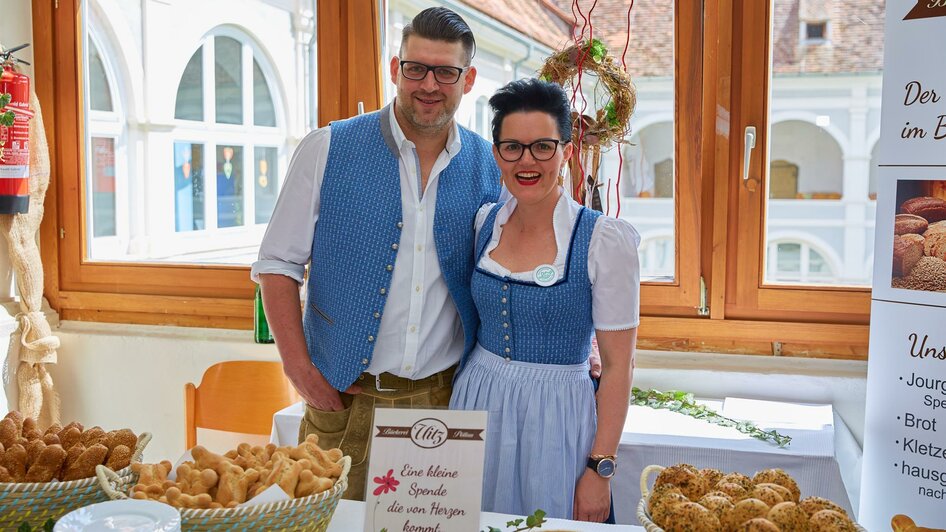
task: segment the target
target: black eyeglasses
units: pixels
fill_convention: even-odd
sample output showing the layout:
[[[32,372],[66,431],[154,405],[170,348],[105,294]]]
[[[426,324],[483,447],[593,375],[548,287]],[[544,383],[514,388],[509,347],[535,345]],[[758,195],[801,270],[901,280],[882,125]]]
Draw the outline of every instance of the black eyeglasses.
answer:
[[[433,71],[435,80],[439,83],[444,84],[454,84],[458,82],[461,75],[468,67],[463,68],[446,65],[427,65],[423,63],[412,61],[400,60],[400,70],[406,79],[420,81],[425,79],[429,71]]]
[[[545,161],[551,159],[555,154],[558,147],[562,141],[555,139],[540,139],[528,144],[524,144],[517,141],[502,141],[495,143],[497,151],[502,159],[507,162],[515,162],[521,159],[526,149],[528,149],[535,160],[540,161]]]

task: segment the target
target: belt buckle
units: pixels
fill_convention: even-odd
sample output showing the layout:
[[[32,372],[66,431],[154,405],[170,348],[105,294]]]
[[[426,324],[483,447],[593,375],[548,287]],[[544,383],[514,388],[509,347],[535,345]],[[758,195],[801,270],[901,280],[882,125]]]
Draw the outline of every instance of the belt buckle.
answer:
[[[395,388],[382,388],[381,383],[380,374],[376,375],[375,374],[376,391],[385,392],[390,392],[399,391]]]

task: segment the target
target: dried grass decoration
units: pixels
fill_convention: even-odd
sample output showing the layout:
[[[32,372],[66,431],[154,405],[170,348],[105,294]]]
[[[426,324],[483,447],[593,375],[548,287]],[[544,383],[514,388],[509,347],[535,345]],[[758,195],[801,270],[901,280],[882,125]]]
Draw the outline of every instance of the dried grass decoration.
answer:
[[[571,87],[575,95],[580,93],[584,105],[590,104],[593,109],[593,115],[572,112],[573,130],[572,136],[576,149],[569,163],[573,197],[577,202],[603,212],[600,189],[599,170],[602,149],[623,141],[629,132],[628,122],[636,104],[636,91],[627,72],[609,54],[607,48],[600,40],[594,39],[575,44],[549,57],[545,62],[540,74],[541,79],[556,83],[566,88]],[[597,78],[590,100],[580,90],[585,72],[595,74]],[[577,106],[573,96],[573,108]]]
[[[545,62],[540,74],[541,79],[557,83],[563,86],[577,86],[580,72],[590,72],[596,75],[600,85],[607,93],[608,99],[604,106],[596,109],[593,117],[586,114],[580,124],[577,119],[577,113],[573,113],[574,138],[579,139],[582,145],[595,145],[608,148],[612,143],[621,141],[628,134],[628,123],[636,104],[636,91],[628,74],[609,53],[606,46],[599,39],[591,39],[571,46],[549,57]]]

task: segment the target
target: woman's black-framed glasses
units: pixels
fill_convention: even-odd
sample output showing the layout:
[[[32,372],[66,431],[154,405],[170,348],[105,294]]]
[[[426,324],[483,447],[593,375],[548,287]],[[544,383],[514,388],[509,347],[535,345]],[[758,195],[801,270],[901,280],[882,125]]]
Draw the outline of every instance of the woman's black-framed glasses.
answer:
[[[521,143],[517,141],[500,141],[495,144],[500,157],[507,162],[515,162],[521,159],[527,148],[535,160],[540,161],[545,161],[551,159],[555,154],[562,141],[557,139],[540,139],[528,144]]]
[[[457,67],[446,65],[427,65],[423,63],[412,61],[400,60],[400,70],[403,76],[407,79],[415,81],[419,81],[424,80],[429,71],[433,71],[435,80],[441,84],[454,84],[458,82],[462,73],[466,68]]]

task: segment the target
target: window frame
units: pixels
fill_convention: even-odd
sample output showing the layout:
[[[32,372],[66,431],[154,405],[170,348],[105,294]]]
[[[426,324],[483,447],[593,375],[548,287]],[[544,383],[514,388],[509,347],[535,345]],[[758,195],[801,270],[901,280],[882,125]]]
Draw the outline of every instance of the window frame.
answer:
[[[870,288],[831,286],[814,288],[810,286],[785,286],[766,284],[764,277],[766,240],[765,225],[767,190],[765,185],[768,168],[769,85],[771,81],[769,59],[771,32],[772,1],[745,3],[719,0],[731,9],[734,33],[741,38],[734,40],[732,52],[732,76],[733,82],[731,136],[736,140],[729,143],[729,168],[737,170],[730,172],[730,188],[733,192],[730,205],[733,209],[728,222],[728,232],[739,237],[729,240],[727,260],[730,264],[725,302],[725,316],[735,318],[864,325],[869,324]],[[759,184],[753,192],[744,186],[742,177],[744,150],[743,133],[749,125],[756,126],[757,135],[755,153],[751,160],[748,176]],[[812,301],[818,301],[818,310],[812,310]]]
[[[742,130],[748,123],[764,124],[768,83],[769,2],[745,3],[728,0],[705,0],[701,2],[675,2],[675,194],[675,283],[643,283],[640,348],[824,357],[866,360],[870,290],[842,288],[776,287],[762,285],[764,236],[760,229],[766,199],[763,186],[752,196],[741,186]],[[46,195],[46,215],[40,231],[46,297],[63,319],[91,321],[252,329],[254,287],[246,266],[92,263],[85,259],[83,225],[84,136],[79,66],[82,55],[78,42],[80,0],[32,0],[36,90],[45,112],[53,181]],[[324,1],[317,4],[317,39],[332,46],[318,46],[318,124],[355,115],[361,101],[367,111],[380,108],[382,99],[380,16],[377,0],[353,0],[345,3]],[[754,157],[751,176],[764,176],[763,157]],[[816,296],[822,309],[815,313],[808,309]],[[759,143],[766,146],[766,129],[762,128]]]

